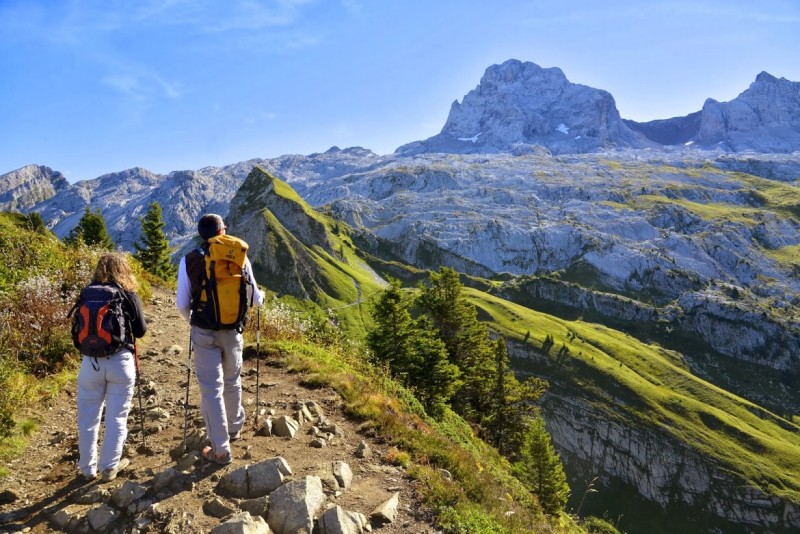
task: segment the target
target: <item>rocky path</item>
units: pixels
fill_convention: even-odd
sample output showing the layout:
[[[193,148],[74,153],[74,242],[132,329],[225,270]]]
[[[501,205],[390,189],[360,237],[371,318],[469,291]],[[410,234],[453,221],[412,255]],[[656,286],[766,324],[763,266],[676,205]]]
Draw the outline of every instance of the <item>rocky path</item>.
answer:
[[[367,435],[360,435],[358,423],[344,416],[340,396],[330,389],[308,389],[300,385],[300,375],[289,373],[276,362],[263,358],[259,366],[259,408],[273,424],[272,435],[266,435],[254,425],[256,394],[256,361],[246,359],[243,373],[244,401],[249,419],[240,440],[233,443],[233,463],[224,467],[206,464],[192,452],[201,447],[203,426],[198,407],[199,395],[194,375],[190,383],[189,452],[182,454],[189,330],[175,308],[173,295],[157,289],[145,311],[151,331],[140,343],[144,411],[146,415],[146,447],[142,446],[137,396],[130,419],[125,455],[132,462],[113,482],[82,484],[77,480],[76,384],[70,384],[50,405],[32,407],[31,416],[42,422],[24,454],[6,465],[12,475],[0,480],[0,534],[8,532],[236,532],[295,532],[299,524],[309,532],[328,532],[431,533],[435,531],[417,499],[414,482],[400,468],[383,462],[388,446]],[[294,430],[294,437],[277,436]]]

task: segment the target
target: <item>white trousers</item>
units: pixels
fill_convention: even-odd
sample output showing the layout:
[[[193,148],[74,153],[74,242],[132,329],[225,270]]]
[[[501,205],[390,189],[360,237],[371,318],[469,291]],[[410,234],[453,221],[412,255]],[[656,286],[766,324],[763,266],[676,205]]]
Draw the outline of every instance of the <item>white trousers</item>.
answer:
[[[132,400],[136,374],[134,356],[129,350],[124,349],[109,357],[92,358],[84,355],[78,377],[77,411],[79,438],[79,458],[78,467],[84,475],[93,475],[116,466],[120,460],[127,435],[127,419]],[[105,421],[105,430],[98,464],[98,437],[102,411],[104,404],[106,408]]]
[[[194,367],[198,382],[201,396],[201,411],[213,449],[216,454],[230,453],[229,434],[233,434],[241,430],[245,421],[245,413],[242,403],[242,392],[241,379],[243,336],[235,330],[224,330],[214,331],[192,326],[191,335],[194,352]]]

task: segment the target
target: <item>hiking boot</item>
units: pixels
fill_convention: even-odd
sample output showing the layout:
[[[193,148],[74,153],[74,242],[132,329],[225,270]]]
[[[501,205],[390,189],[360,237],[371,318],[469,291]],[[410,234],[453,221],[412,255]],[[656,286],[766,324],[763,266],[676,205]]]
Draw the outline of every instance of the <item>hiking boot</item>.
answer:
[[[231,453],[215,454],[213,452],[213,450],[211,446],[203,448],[202,455],[206,461],[219,465],[229,465],[232,461]]]
[[[116,466],[107,469],[103,471],[101,476],[102,482],[109,482],[115,479],[118,473],[126,468],[130,464],[130,460],[126,458],[120,460]]]
[[[92,474],[82,473],[84,472],[79,472],[76,479],[79,483],[84,484],[94,482],[98,477],[97,473]]]

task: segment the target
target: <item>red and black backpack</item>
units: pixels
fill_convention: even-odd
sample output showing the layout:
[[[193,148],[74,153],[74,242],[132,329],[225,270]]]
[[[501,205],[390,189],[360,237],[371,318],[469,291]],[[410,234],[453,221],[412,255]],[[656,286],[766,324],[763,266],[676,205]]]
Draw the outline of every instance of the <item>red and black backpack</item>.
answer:
[[[84,355],[95,357],[108,356],[127,346],[131,334],[130,321],[124,309],[125,295],[121,288],[113,284],[108,285],[96,283],[92,283],[83,289],[75,305],[67,316],[74,314],[72,325],[72,337],[74,346]]]

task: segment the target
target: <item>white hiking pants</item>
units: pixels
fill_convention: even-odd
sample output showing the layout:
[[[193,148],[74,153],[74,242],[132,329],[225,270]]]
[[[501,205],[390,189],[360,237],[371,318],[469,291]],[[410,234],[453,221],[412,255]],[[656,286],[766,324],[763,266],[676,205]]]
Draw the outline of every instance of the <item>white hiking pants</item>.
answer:
[[[245,421],[245,413],[242,403],[242,392],[241,379],[243,336],[235,330],[222,330],[214,331],[191,326],[191,335],[194,351],[194,365],[201,396],[201,411],[214,454],[230,453],[229,435],[240,431]]]
[[[92,358],[84,355],[78,377],[77,411],[79,438],[79,469],[83,474],[92,476],[97,473],[116,466],[120,460],[127,435],[127,419],[132,399],[136,373],[134,357],[129,350],[123,349],[109,357]],[[105,421],[105,430],[99,460],[97,454],[99,429],[104,403],[106,408]]]

